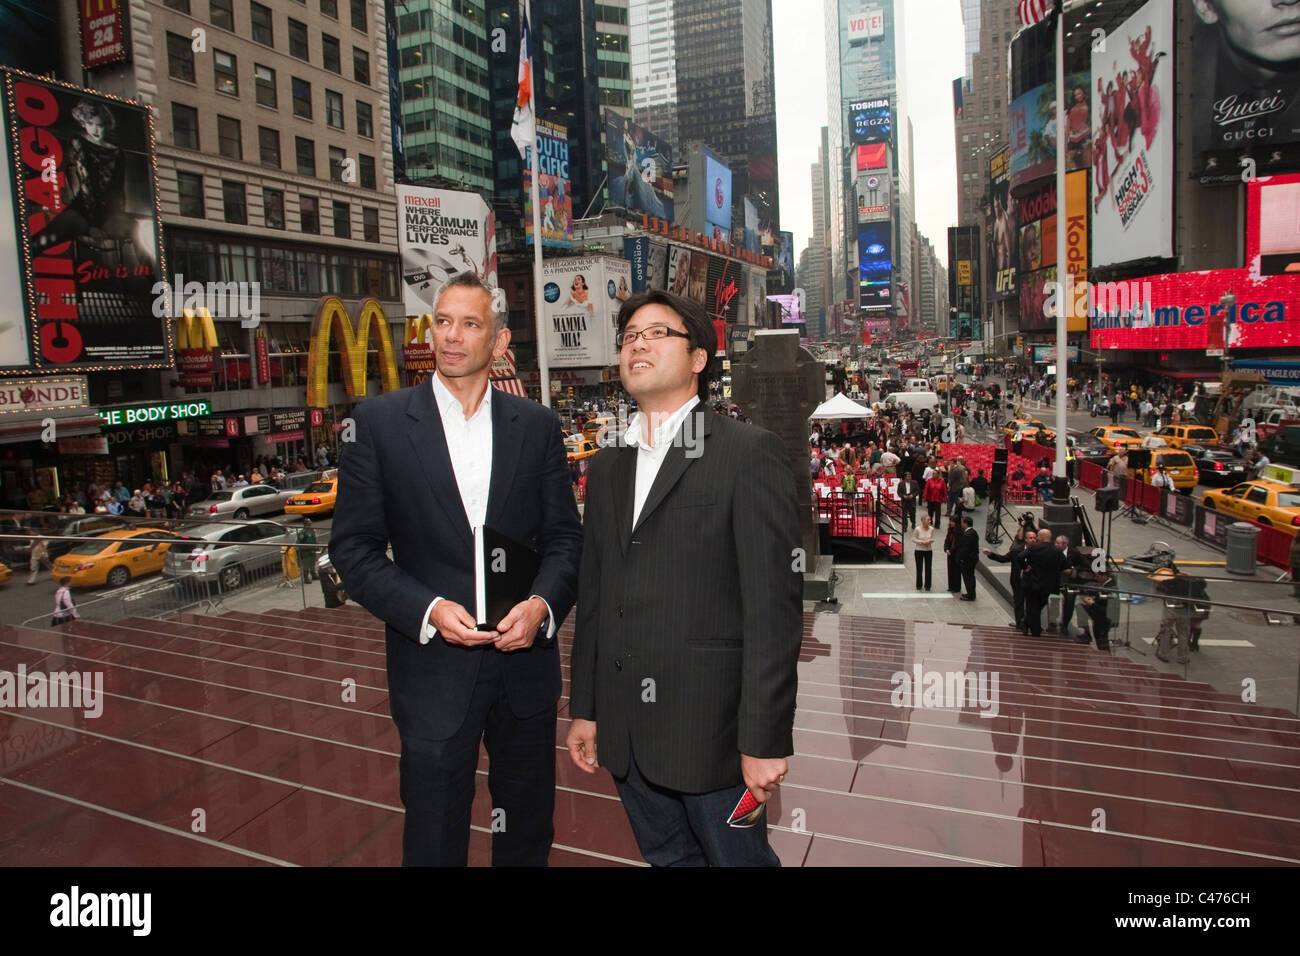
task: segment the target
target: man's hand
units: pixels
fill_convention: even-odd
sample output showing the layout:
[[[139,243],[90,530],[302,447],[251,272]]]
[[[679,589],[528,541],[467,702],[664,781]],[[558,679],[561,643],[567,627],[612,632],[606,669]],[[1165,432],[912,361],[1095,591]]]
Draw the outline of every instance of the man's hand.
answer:
[[[765,803],[775,792],[778,786],[783,782],[788,769],[787,761],[783,758],[759,758],[741,754],[742,777],[748,790],[760,804]]]
[[[460,604],[445,599],[437,602],[430,613],[429,621],[435,628],[444,641],[450,644],[471,647],[494,642],[499,637],[496,632],[477,631],[475,618]]]
[[[596,743],[596,722],[582,719],[573,719],[566,740],[566,744],[573,763],[580,769],[593,775],[598,767]]]
[[[549,613],[546,603],[542,598],[534,596],[514,606],[510,611],[497,625],[499,634],[495,639],[496,648],[500,651],[507,652],[528,648],[532,645],[543,622],[547,620]]]

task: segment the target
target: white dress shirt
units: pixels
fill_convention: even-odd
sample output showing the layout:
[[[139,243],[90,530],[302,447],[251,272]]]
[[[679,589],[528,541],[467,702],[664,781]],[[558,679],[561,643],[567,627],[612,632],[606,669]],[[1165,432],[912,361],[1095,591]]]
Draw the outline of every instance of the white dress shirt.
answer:
[[[489,384],[474,414],[466,420],[464,407],[435,373],[429,377],[441,418],[449,455],[460,496],[471,530],[485,525],[493,459],[493,435],[491,409],[493,388]],[[430,619],[430,613],[442,597],[438,595],[425,611],[420,641],[426,644],[438,634]],[[548,640],[554,630],[553,617],[549,617]]]
[[[637,448],[637,458],[634,495],[634,510],[632,527],[635,528],[661,465],[677,432],[689,413],[700,402],[697,394],[676,410],[661,420],[652,433],[653,446],[647,445],[643,438],[643,429],[649,427],[648,417],[643,412],[637,412],[630,422],[626,438],[627,445]]]

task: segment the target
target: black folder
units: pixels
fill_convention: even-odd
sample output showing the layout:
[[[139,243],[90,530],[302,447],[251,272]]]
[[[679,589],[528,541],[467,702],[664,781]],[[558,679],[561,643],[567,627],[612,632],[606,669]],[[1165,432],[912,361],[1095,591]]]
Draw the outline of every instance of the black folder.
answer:
[[[490,527],[484,525],[475,529],[475,572],[477,629],[481,631],[495,631],[499,623],[515,605],[525,600],[531,595],[534,581],[541,567],[541,557],[535,550]]]

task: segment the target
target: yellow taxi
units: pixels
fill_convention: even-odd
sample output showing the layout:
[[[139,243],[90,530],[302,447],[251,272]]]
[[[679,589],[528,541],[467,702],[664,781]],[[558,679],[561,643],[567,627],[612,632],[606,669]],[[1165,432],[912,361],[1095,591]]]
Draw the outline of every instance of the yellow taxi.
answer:
[[[166,529],[130,527],[111,531],[74,545],[69,551],[55,559],[52,568],[52,577],[56,582],[65,576],[71,578],[72,587],[91,587],[106,584],[115,588],[147,574],[162,571],[166,553],[177,536]],[[141,537],[155,539],[167,537],[168,541],[137,541]]]
[[[1159,468],[1163,467],[1165,471],[1173,480],[1174,487],[1183,494],[1190,494],[1199,482],[1199,472],[1194,461],[1188,452],[1176,449],[1156,449],[1151,451],[1151,468],[1133,470],[1132,474],[1139,480],[1149,484]]]
[[[1211,427],[1200,425],[1169,425],[1156,430],[1153,434],[1164,439],[1169,448],[1180,448],[1186,444],[1194,444],[1216,446],[1220,444],[1219,434]]]
[[[1201,497],[1204,508],[1232,517],[1274,527],[1293,535],[1300,531],[1300,487],[1270,479],[1256,479],[1225,489],[1208,491]]]
[[[1117,425],[1108,425],[1091,428],[1087,433],[1096,438],[1108,448],[1114,451],[1121,447],[1141,447],[1143,442],[1143,436],[1131,428]]]
[[[1004,434],[1009,437],[1013,437],[1016,432],[1021,431],[1025,432],[1042,430],[1047,431],[1051,430],[1046,424],[1038,420],[1020,417],[1007,422],[1003,427]],[[1025,437],[1032,437],[1032,435],[1028,435]]]
[[[338,482],[337,477],[310,483],[306,488],[285,500],[284,508],[285,514],[297,514],[312,516],[328,514],[334,512]]]
[[[566,451],[566,457],[569,462],[579,461],[589,458],[594,455],[600,450],[600,446],[594,441],[578,435],[568,437],[565,441]]]
[[[8,565],[3,562],[0,562],[0,584],[6,583],[12,575],[12,570]]]
[[[595,443],[603,429],[614,429],[618,423],[617,417],[612,415],[603,415],[591,419],[584,424],[582,434],[585,439]]]

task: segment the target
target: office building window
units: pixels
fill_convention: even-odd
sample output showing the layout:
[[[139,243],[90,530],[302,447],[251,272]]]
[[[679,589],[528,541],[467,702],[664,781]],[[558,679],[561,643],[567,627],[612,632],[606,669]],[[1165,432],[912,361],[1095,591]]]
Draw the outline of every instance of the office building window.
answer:
[[[281,165],[280,141],[278,129],[259,126],[259,154],[261,165],[278,169]]]
[[[289,48],[290,55],[305,61],[309,61],[309,55],[307,33],[307,28],[305,24],[289,17],[288,22]]]
[[[335,37],[322,33],[322,61],[325,69],[341,75],[341,50],[339,40]]]
[[[195,74],[193,52],[190,38],[167,32],[166,37],[168,64],[168,72],[171,77],[191,83],[195,82]]]
[[[343,164],[346,157],[345,151],[342,148],[330,146],[328,151],[329,177],[333,182],[342,182],[342,176]]]
[[[361,186],[365,188],[373,189],[377,188],[376,181],[376,167],[374,157],[366,154],[359,154],[359,181]]]
[[[365,242],[380,242],[379,223],[379,212],[377,208],[363,207],[363,236]]]
[[[213,25],[233,32],[235,28],[233,10],[233,0],[210,0],[209,6],[210,18]]]
[[[272,14],[270,8],[250,0],[250,19],[252,39],[256,42],[269,46],[274,46],[273,37]]]
[[[366,13],[366,4],[365,0],[350,0],[351,24],[353,28],[364,32],[367,30]]]
[[[247,220],[245,185],[238,182],[222,181],[223,204],[225,221],[232,223],[246,224]]]
[[[218,115],[218,138],[220,155],[227,158],[242,160],[242,142],[240,121],[230,117]]]
[[[357,131],[360,136],[367,138],[373,138],[373,116],[371,104],[357,100],[356,107],[356,119]]]
[[[190,14],[190,5],[189,0],[164,0],[164,6],[169,8],[186,14]]]
[[[294,76],[292,83],[293,110],[294,115],[308,119],[312,119],[311,83]]]
[[[328,16],[334,19],[338,20],[338,11],[337,0],[320,0],[320,10],[323,15]]]
[[[255,63],[255,76],[256,102],[260,105],[278,109],[278,100],[276,82],[276,74],[275,69]]]
[[[319,201],[317,197],[299,195],[301,232],[317,234],[320,232],[319,209]]]
[[[199,150],[198,114],[195,108],[176,103],[172,103],[173,129],[173,142],[177,147]]]
[[[342,130],[344,126],[344,103],[342,94],[328,89],[325,92],[326,121],[328,126]]]
[[[298,174],[312,177],[316,176],[314,141],[300,137],[295,137],[296,164]]]
[[[334,235],[337,238],[351,238],[350,219],[350,204],[334,200],[333,205]]]
[[[263,196],[264,222],[266,227],[285,230],[284,201],[284,195],[281,190],[263,187]]]
[[[367,51],[359,48],[353,47],[353,54],[354,78],[357,82],[370,86],[370,71],[369,56]]]
[[[237,58],[232,54],[219,50],[214,50],[214,79],[216,92],[238,97],[238,79]]]
[[[180,215],[195,218],[205,218],[203,187],[203,177],[198,174],[177,171],[177,183]]]

